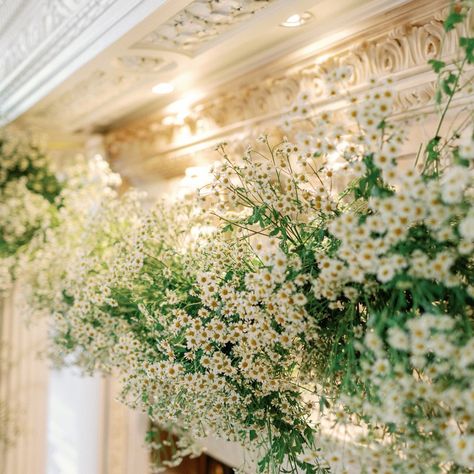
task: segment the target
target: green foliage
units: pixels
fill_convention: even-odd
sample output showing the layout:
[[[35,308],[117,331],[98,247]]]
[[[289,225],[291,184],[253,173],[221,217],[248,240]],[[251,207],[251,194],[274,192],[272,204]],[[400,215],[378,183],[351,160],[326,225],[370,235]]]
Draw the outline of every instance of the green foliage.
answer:
[[[443,24],[444,29],[446,32],[450,32],[452,30],[459,24],[463,21],[465,17],[464,13],[460,11],[454,2],[452,2],[452,6],[450,12],[445,20]]]
[[[435,73],[439,74],[446,65],[447,64],[443,61],[435,59],[430,59],[428,62],[428,64],[430,64]]]
[[[464,49],[465,51],[465,56],[466,60],[469,64],[473,64],[474,62],[474,38],[466,37],[461,37],[460,40],[460,47]]]
[[[28,142],[4,135],[0,135],[0,212],[1,216],[0,229],[0,258],[2,262],[4,281],[0,281],[0,292],[9,286],[14,276],[14,270],[18,256],[46,223],[53,225],[55,213],[59,205],[57,199],[61,191],[61,186],[55,175],[51,170],[47,157],[38,147]]]
[[[0,192],[4,190],[8,183],[18,180],[26,178],[26,186],[32,192],[41,195],[52,204],[61,191],[61,186],[55,174],[51,171],[48,158],[37,145],[27,143],[3,136],[0,136],[0,158],[2,161],[0,185]]]

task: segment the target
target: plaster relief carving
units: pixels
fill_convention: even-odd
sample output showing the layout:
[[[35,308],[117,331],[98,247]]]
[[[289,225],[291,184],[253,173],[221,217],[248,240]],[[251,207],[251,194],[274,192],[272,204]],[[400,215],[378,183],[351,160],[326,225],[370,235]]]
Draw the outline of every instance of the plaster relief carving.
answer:
[[[194,52],[203,44],[211,40],[226,31],[234,25],[243,21],[258,11],[267,6],[275,0],[196,0],[168,21],[139,41],[138,46],[158,48],[190,53]]]
[[[37,116],[50,120],[66,120],[73,122],[80,119],[81,116],[98,111],[102,113],[106,111],[106,105],[124,93],[143,79],[143,75],[128,71],[120,70],[116,71],[102,70],[96,70],[87,77],[57,99],[51,104],[42,108],[37,112]]]
[[[4,34],[9,33],[5,40],[3,44],[8,44],[12,37],[14,33],[16,34],[18,32],[11,32],[11,27],[15,20],[21,16],[24,12],[29,0],[18,0],[14,2],[10,0],[0,0],[0,7],[2,14],[0,17],[0,31]]]
[[[411,108],[424,106],[430,104],[435,93],[436,88],[436,84],[433,80],[429,82],[406,90],[399,91],[397,96],[395,99],[395,108],[402,111],[410,110]]]
[[[165,60],[161,58],[149,57],[134,55],[126,55],[128,56],[123,56],[118,59],[119,64],[125,68],[129,70],[137,72],[150,73],[155,73],[159,72],[163,70],[165,66],[169,66]]]
[[[29,21],[27,27],[19,34],[15,35],[14,41],[11,42],[0,57],[0,71],[1,69],[6,77],[9,74],[39,46],[63,23],[80,8],[85,6],[87,0],[62,0],[58,1],[50,0],[41,0],[35,5],[28,5],[24,2],[26,7],[37,9],[37,14],[32,21]]]
[[[238,87],[227,87],[233,92],[223,92],[194,106],[184,122],[158,113],[122,129],[111,132],[107,138],[112,156],[120,157],[125,149],[130,150],[133,143],[140,141],[141,156],[148,157],[150,162],[159,155],[160,168],[170,157],[183,156],[188,148],[194,154],[195,147],[204,148],[206,142],[210,148],[217,141],[236,134],[248,136],[266,129],[275,129],[282,110],[288,107],[302,90],[310,90],[317,106],[331,101],[322,85],[322,72],[337,66],[349,66],[352,71],[350,87],[361,93],[372,78],[394,78],[397,84],[396,109],[400,112],[412,111],[430,104],[435,91],[434,77],[426,61],[439,55],[448,58],[452,55],[459,38],[467,28],[473,28],[473,17],[468,18],[465,23],[445,37],[441,52],[443,33],[442,19],[447,15],[445,9],[420,21],[397,26],[386,34],[367,35],[365,40],[329,50],[330,58],[320,63],[317,56],[299,66],[287,68],[279,75],[249,77],[249,84]],[[403,82],[406,77],[410,79],[407,84]]]
[[[40,0],[40,3],[35,6],[38,10],[38,14],[35,18],[23,32],[15,37],[14,41],[0,55],[0,70],[7,85],[1,88],[0,100],[10,97],[19,87],[27,82],[40,71],[54,58],[91,25],[95,20],[118,0]]]

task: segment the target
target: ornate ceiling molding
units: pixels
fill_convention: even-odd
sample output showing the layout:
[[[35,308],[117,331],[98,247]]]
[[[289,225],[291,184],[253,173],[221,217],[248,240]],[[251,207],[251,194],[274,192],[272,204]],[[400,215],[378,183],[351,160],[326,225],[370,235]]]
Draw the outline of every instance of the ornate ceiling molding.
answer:
[[[80,31],[80,27],[71,31],[71,27],[77,20],[76,13],[79,16],[80,11],[86,12],[94,7],[97,9],[98,5],[94,5],[95,2],[84,0],[80,1],[54,0],[41,0],[35,5],[24,1],[23,4],[28,10],[32,8],[36,10],[36,15],[27,22],[20,34],[17,33],[5,46],[4,52],[0,58],[0,69],[7,78],[12,75],[13,71],[23,63],[27,58],[35,53],[35,50],[40,49],[43,41],[48,41],[49,38],[60,36],[66,32],[67,41],[74,37],[74,33]],[[48,60],[54,52],[49,50],[45,52],[43,60]],[[104,6],[106,9],[107,5],[104,1]]]
[[[7,44],[11,41],[12,37],[17,34],[17,31],[13,31],[11,27],[15,20],[16,19],[25,15],[25,9],[29,2],[29,0],[18,0],[14,2],[10,0],[0,0],[0,9],[2,13],[0,17],[0,31],[2,32],[3,40],[0,41],[1,50],[3,50]]]
[[[140,88],[144,84],[155,81],[163,71],[172,71],[176,66],[176,62],[171,57],[149,57],[136,54],[126,54],[111,61],[110,66],[94,70],[70,89],[61,94],[50,103],[37,109],[35,113],[35,121],[55,123],[59,125],[61,121],[66,122],[69,129],[77,129],[91,117],[97,122],[108,120],[118,113],[124,113],[137,107],[138,101],[136,95],[129,97],[128,93]]]
[[[9,35],[7,30],[0,38],[0,124],[10,121],[27,109],[88,61],[166,1],[164,0],[22,0],[21,15],[17,17],[9,5],[1,6],[2,15],[5,10],[12,20],[12,29],[15,35]]]
[[[128,54],[130,55],[125,55],[118,58],[118,62],[126,69],[137,72],[150,73],[157,73],[161,71],[166,67],[169,68],[174,63],[169,63],[163,58],[153,57],[149,57],[138,55],[132,55]]]
[[[3,78],[0,99],[6,100],[17,88],[28,80],[50,61],[72,41],[78,37],[81,33],[109,7],[117,0],[84,0],[75,2],[64,0],[41,0],[38,9],[38,14],[26,27],[5,49],[3,54],[0,58],[0,68]]]
[[[258,11],[270,5],[274,0],[195,0],[168,21],[136,43],[137,47],[165,49],[187,54],[194,54],[201,46],[222,34],[237,24],[243,22]]]
[[[275,4],[277,12],[285,4],[285,0],[156,0],[36,0],[18,0],[26,2],[28,12],[33,11],[32,3],[37,11],[36,17],[24,19],[25,32],[10,41],[5,40],[6,48],[2,55],[0,48],[0,69],[5,72],[0,78],[0,122],[8,122],[46,95],[44,92],[54,91],[28,111],[27,123],[35,126],[54,126],[71,131],[80,131],[86,129],[100,129],[154,100],[150,93],[153,84],[175,78],[193,68],[189,61],[213,45],[220,44],[222,37],[243,23]],[[123,29],[118,48],[111,44],[110,50],[102,46],[114,19],[127,18],[128,30]],[[91,61],[81,60],[75,69],[70,65],[85,52],[96,57]],[[145,5],[149,5],[147,13],[133,21],[133,10],[146,10]],[[93,28],[101,48],[97,49],[89,31]],[[297,0],[295,7],[301,3],[310,4],[318,3],[318,0]],[[94,99],[97,103],[95,116],[91,115]],[[75,101],[74,97],[81,97],[81,101]],[[72,72],[78,72],[68,80]],[[0,44],[4,39],[0,33]],[[171,36],[170,27],[174,32]]]
[[[121,167],[121,171],[130,175],[150,175],[151,171],[167,176],[180,173],[191,155],[201,152],[209,155],[208,151],[215,143],[233,135],[243,137],[258,134],[278,124],[282,111],[289,106],[301,90],[309,90],[315,98],[315,108],[333,102],[321,85],[321,71],[336,66],[347,65],[352,69],[351,87],[354,91],[362,92],[371,78],[391,77],[395,82],[397,90],[396,106],[400,113],[419,110],[429,105],[435,92],[434,77],[427,61],[441,54],[448,59],[454,54],[459,36],[474,27],[474,17],[468,18],[465,23],[451,33],[442,41],[444,34],[442,22],[447,13],[446,2],[437,2],[438,9],[425,9],[419,16],[408,21],[404,15],[399,15],[398,24],[392,22],[392,29],[381,32],[380,23],[375,23],[373,29],[333,45],[325,51],[319,51],[312,57],[299,64],[279,63],[280,69],[271,74],[258,72],[248,76],[245,83],[227,84],[225,88],[210,98],[194,104],[185,118],[160,112],[109,133],[106,138],[110,154]]]

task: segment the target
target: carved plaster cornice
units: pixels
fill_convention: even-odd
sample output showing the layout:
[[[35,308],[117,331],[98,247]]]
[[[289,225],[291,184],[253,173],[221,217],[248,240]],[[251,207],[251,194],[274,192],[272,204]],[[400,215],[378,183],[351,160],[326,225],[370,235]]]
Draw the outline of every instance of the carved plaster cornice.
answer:
[[[95,17],[95,12],[101,10],[96,2],[69,2],[65,0],[55,1],[39,0],[35,6],[27,2],[23,2],[28,9],[35,10],[35,16],[28,21],[20,33],[12,36],[0,58],[0,68],[5,78],[9,78],[17,67],[21,65],[28,57],[34,54],[37,49],[41,48],[41,43],[66,32],[66,41],[74,38],[75,34],[81,31],[81,24],[72,29],[71,27],[80,17],[84,17],[84,13],[90,13],[90,17]],[[55,51],[46,50],[42,56],[40,62],[49,60]],[[108,5],[105,1],[103,7],[105,8],[112,2],[108,1]]]
[[[18,9],[13,11],[10,6],[2,6],[2,11],[10,14],[12,26],[0,34],[0,124],[9,122],[26,110],[60,84],[66,78],[86,64],[99,52],[115,41],[122,35],[162,4],[165,0],[19,0]],[[17,17],[16,12],[21,10],[21,14]],[[15,31],[13,36],[10,30]]]
[[[398,22],[392,23],[392,29],[383,31],[379,22],[362,33],[333,45],[298,64],[279,63],[280,70],[273,70],[271,74],[257,72],[247,77],[245,82],[229,84],[213,96],[194,105],[185,118],[160,112],[107,134],[106,139],[111,157],[119,164],[123,173],[135,175],[153,172],[166,176],[180,173],[184,164],[192,162],[191,155],[208,150],[217,142],[232,136],[247,137],[275,127],[282,113],[292,102],[301,90],[310,90],[315,98],[315,106],[336,106],[321,86],[321,70],[343,65],[350,66],[353,72],[350,87],[354,92],[361,92],[367,87],[369,79],[390,77],[394,79],[397,90],[396,106],[399,112],[420,110],[430,104],[435,90],[434,76],[426,61],[441,55],[449,59],[455,52],[459,37],[474,26],[474,18],[470,17],[458,28],[446,36],[441,23],[447,14],[446,2],[439,1],[434,11],[425,7],[424,13],[407,21],[406,11],[398,15]]]
[[[12,95],[18,87],[26,82],[57,55],[61,51],[74,40],[95,20],[117,0],[84,0],[80,2],[70,2],[66,0],[41,0],[36,7],[38,15],[30,21],[22,32],[14,37],[0,57],[0,69],[2,73],[2,84],[0,96],[0,100],[5,100]]]

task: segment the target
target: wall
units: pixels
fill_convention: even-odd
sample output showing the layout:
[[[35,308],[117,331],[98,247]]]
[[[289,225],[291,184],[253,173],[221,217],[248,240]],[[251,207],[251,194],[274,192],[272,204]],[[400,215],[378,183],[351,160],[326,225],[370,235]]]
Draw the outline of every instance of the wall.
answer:
[[[10,422],[7,427],[7,433],[13,443],[0,445],[0,474],[45,474],[46,446],[46,426],[48,382],[48,369],[46,361],[38,355],[45,349],[46,335],[46,328],[42,322],[31,327],[27,326],[21,314],[15,307],[15,299],[19,296],[13,293],[0,300],[0,352],[4,368],[0,376],[0,400],[5,403],[9,414]]]
[[[99,451],[101,447],[99,434],[101,418],[100,413],[100,395],[101,381],[99,377],[83,377],[76,368],[65,368],[58,370],[51,370],[49,376],[48,404],[47,409],[48,416],[47,431],[47,463],[46,474],[100,474],[99,467]]]

